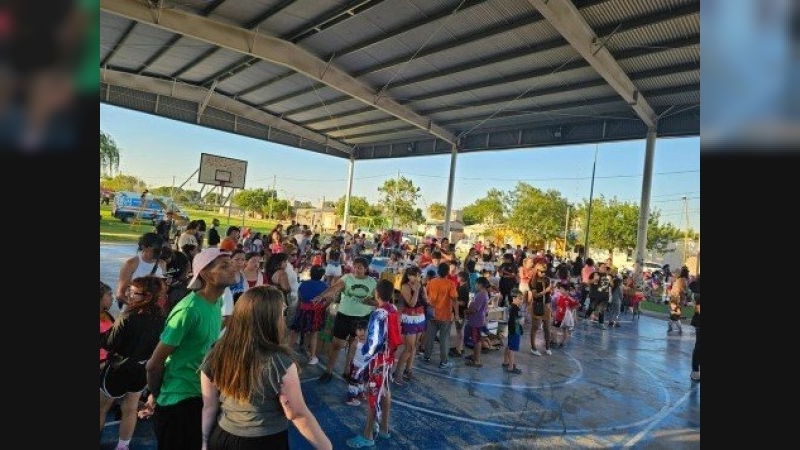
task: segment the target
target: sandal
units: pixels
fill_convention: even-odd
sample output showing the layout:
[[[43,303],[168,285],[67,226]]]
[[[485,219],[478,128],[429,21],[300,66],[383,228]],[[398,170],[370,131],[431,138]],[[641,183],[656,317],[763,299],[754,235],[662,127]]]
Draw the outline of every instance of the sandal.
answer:
[[[467,359],[465,364],[468,366],[472,366],[478,368],[484,367],[482,363],[477,363],[472,359]]]

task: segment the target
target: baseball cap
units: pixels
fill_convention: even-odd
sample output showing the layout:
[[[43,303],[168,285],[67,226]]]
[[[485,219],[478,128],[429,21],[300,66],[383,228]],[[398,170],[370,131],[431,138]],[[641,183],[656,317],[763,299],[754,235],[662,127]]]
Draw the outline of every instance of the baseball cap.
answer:
[[[192,278],[186,288],[193,290],[202,288],[202,282],[199,278],[200,272],[220,256],[230,256],[231,253],[223,251],[215,247],[210,248],[205,248],[200,252],[194,256],[192,264],[193,277]]]

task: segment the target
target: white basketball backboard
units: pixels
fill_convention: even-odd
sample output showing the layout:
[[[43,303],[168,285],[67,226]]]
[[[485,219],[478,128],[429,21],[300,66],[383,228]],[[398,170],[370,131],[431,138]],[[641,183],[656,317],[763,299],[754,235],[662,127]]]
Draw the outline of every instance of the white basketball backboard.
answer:
[[[247,161],[235,159],[204,153],[202,153],[198,178],[199,183],[217,186],[221,185],[228,187],[239,189],[244,189],[245,183],[247,165]]]

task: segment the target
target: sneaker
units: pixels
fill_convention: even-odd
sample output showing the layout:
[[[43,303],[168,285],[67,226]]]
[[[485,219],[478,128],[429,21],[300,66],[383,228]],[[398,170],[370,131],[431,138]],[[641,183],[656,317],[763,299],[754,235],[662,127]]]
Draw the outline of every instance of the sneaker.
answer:
[[[507,369],[509,366],[509,364],[507,363],[502,363],[501,365],[502,367]]]
[[[317,357],[315,356],[313,357],[311,357],[308,362],[309,365],[316,365],[319,361]]]
[[[449,361],[442,362],[439,364],[439,368],[442,369],[447,369],[455,367],[453,362],[448,360]]]
[[[522,373],[521,369],[517,368],[516,365],[513,368],[508,370],[509,373],[514,374],[520,374]]]
[[[361,435],[358,435],[353,438],[349,439],[346,442],[349,448],[361,448],[372,447],[376,445],[374,440],[367,439]]]
[[[693,371],[690,375],[690,378],[695,381],[700,381],[700,373],[698,370],[697,372]]]
[[[359,399],[355,398],[354,398],[347,401],[346,402],[347,405],[352,406],[360,406],[361,403]]]
[[[325,383],[330,382],[332,379],[332,374],[330,373],[325,372],[318,378],[318,382]]]
[[[536,356],[542,356],[542,353],[540,351],[533,349],[531,349],[531,353]]]
[[[548,356],[551,356],[552,355],[552,351],[550,349],[546,349],[545,352]]]

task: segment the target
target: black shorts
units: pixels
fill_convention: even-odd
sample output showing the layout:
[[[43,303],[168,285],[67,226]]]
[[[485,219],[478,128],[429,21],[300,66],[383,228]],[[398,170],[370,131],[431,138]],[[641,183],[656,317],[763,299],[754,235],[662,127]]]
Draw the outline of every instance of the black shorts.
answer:
[[[356,327],[359,322],[367,323],[369,319],[369,314],[364,316],[350,316],[340,312],[335,315],[333,330],[333,337],[342,340],[346,340],[356,335]]]
[[[141,392],[147,386],[145,362],[138,362],[129,360],[115,368],[109,361],[100,373],[100,390],[107,396],[111,398],[120,398],[129,393]]]

